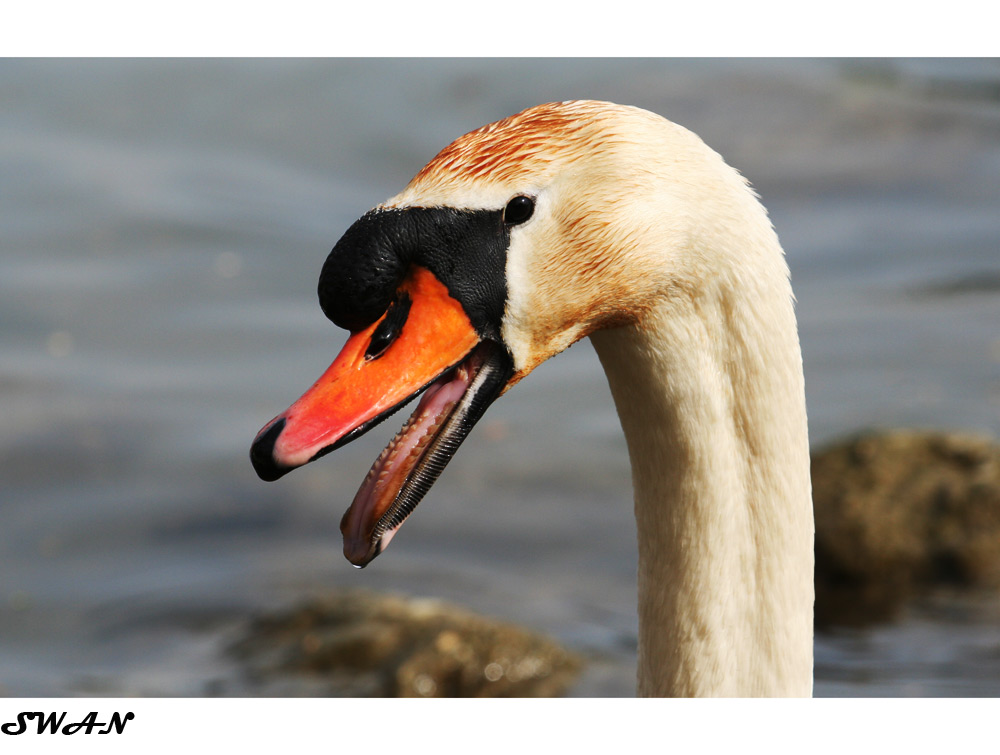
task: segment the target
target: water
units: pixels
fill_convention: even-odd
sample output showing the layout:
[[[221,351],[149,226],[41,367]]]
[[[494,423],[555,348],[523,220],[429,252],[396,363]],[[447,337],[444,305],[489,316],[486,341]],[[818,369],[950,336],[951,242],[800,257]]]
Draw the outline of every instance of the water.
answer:
[[[258,482],[245,456],[254,432],[317,378],[344,339],[319,312],[314,287],[325,254],[354,217],[398,190],[443,144],[468,130],[538,102],[589,96],[647,107],[691,128],[752,179],[768,207],[788,254],[797,296],[814,444],[870,426],[915,426],[1000,432],[1000,211],[1000,64],[994,61],[129,61],[0,61],[0,546],[0,692],[16,695],[240,693],[236,672],[218,651],[245,616],[333,588],[360,587],[436,596],[550,633],[595,659],[574,694],[627,695],[634,689],[635,557],[627,456],[608,390],[591,346],[583,342],[544,366],[492,408],[385,557],[358,573],[340,555],[339,517],[393,428],[388,426],[273,485]],[[927,600],[894,626],[818,638],[816,693],[837,695],[995,695],[1000,693],[1000,624],[996,597]]]

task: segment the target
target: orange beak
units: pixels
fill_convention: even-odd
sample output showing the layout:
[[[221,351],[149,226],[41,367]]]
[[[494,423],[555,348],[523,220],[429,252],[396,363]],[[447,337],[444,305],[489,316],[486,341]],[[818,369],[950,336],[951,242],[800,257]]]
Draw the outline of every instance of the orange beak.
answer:
[[[510,375],[510,361],[504,349],[492,341],[481,341],[461,304],[428,269],[416,265],[397,291],[397,302],[408,302],[401,313],[390,310],[366,329],[353,333],[324,375],[292,406],[261,429],[251,447],[250,458],[260,478],[274,481],[289,471],[331,451],[364,433],[426,388],[415,413],[374,464],[341,524],[345,554],[355,565],[363,566],[378,554],[436,478],[488,405],[500,394]]]
[[[284,412],[265,425],[254,440],[251,457],[260,478],[270,481],[352,440],[391,413],[450,368],[461,362],[480,341],[461,305],[427,269],[417,266],[399,288],[413,301],[407,318],[394,342],[377,358],[367,360],[366,355],[374,333],[387,315],[363,330],[351,335],[334,361],[317,382]]]

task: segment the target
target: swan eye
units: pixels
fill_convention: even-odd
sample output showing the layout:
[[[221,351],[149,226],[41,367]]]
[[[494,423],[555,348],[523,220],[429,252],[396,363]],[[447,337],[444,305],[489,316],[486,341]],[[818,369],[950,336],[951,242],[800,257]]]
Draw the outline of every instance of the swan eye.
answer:
[[[503,215],[503,222],[508,225],[515,225],[520,224],[528,220],[532,216],[534,208],[534,200],[530,197],[522,195],[518,195],[511,199],[505,209]]]
[[[411,298],[404,292],[399,295],[390,305],[384,318],[375,329],[372,334],[369,346],[364,356],[366,362],[380,357],[391,344],[398,337],[407,318],[411,304]]]

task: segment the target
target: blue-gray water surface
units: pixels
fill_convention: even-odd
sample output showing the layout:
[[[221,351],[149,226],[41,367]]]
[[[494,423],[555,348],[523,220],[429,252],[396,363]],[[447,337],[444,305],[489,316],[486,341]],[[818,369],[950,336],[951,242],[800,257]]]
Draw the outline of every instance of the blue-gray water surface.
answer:
[[[995,61],[345,60],[310,61],[0,60],[0,680],[9,695],[174,695],[241,694],[237,672],[219,651],[243,618],[332,589],[361,587],[444,599],[546,632],[592,659],[573,695],[631,695],[635,660],[635,540],[626,449],[600,365],[586,341],[540,368],[493,407],[384,557],[360,573],[342,558],[339,519],[372,461],[395,429],[391,422],[323,460],[273,484],[258,481],[246,454],[256,430],[312,384],[345,339],[319,311],[314,288],[324,256],[354,218],[396,191],[448,141],[473,128],[540,102],[578,98],[606,99],[646,107],[694,130],[755,183],[786,249],[796,289],[813,445],[868,427],[924,427],[1000,432],[1000,64]],[[987,597],[934,596],[912,607],[897,624],[817,637],[816,693],[820,695],[1000,695],[1000,601]]]

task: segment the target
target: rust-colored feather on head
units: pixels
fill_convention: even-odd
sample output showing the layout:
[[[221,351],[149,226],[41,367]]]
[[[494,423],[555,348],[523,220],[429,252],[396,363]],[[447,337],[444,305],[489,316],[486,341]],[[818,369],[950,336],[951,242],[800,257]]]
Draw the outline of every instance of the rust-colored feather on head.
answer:
[[[471,199],[469,186],[478,185],[485,189],[518,184],[539,184],[545,182],[560,165],[591,148],[602,131],[593,127],[630,108],[597,101],[566,101],[535,106],[461,136],[443,149],[421,169],[401,193],[383,205],[385,207],[445,203],[461,207]]]

